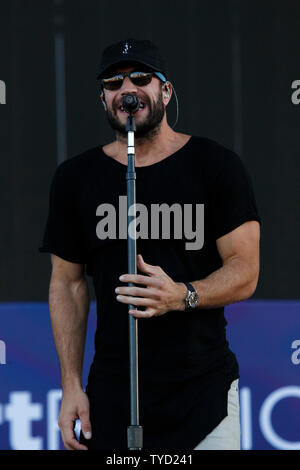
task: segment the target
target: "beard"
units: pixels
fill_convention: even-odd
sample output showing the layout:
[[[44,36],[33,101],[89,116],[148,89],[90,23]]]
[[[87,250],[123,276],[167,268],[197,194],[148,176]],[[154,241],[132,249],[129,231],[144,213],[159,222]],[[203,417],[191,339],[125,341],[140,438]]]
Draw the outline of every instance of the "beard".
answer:
[[[148,114],[142,123],[136,122],[136,126],[135,137],[140,140],[151,140],[154,136],[158,134],[160,129],[162,120],[164,116],[165,110],[163,102],[162,93],[161,88],[156,102],[151,103],[149,99],[145,97],[143,100],[146,104],[148,108]],[[108,120],[111,126],[116,132],[120,139],[121,140],[125,140],[127,137],[126,124],[122,123],[120,119],[117,116],[118,104],[114,103],[112,109],[107,109],[107,114]]]

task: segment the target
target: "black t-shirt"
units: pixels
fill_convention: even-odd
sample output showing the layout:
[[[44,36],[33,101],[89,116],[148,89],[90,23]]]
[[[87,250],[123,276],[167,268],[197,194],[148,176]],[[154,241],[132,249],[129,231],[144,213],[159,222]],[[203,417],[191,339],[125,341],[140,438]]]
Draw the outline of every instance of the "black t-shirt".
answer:
[[[107,449],[127,449],[127,427],[130,421],[128,305],[116,301],[115,287],[126,284],[119,281],[119,276],[127,272],[127,229],[126,176],[127,166],[106,155],[100,146],[91,149],[60,164],[56,170],[51,189],[48,219],[41,251],[50,252],[70,262],[85,264],[87,274],[92,276],[96,295],[98,320],[95,338],[95,354],[86,389],[90,399],[93,439],[88,443],[90,448]],[[136,167],[137,237],[137,253],[141,253],[146,263],[160,266],[175,282],[200,280],[221,267],[222,263],[215,241],[250,219],[260,221],[249,175],[239,157],[234,153],[210,139],[193,136],[181,149],[159,162],[143,167]],[[140,420],[144,434],[144,450],[192,449],[227,416],[227,393],[232,381],[239,377],[238,363],[226,340],[224,308],[198,309],[191,311],[172,311],[160,316],[138,320]]]

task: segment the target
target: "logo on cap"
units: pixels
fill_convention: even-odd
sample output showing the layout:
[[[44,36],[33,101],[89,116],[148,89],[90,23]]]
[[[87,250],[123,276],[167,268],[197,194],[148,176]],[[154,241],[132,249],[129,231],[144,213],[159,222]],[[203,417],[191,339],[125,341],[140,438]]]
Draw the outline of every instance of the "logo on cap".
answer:
[[[123,49],[122,53],[124,54],[128,54],[129,48],[133,47],[127,43],[129,42],[126,42]]]

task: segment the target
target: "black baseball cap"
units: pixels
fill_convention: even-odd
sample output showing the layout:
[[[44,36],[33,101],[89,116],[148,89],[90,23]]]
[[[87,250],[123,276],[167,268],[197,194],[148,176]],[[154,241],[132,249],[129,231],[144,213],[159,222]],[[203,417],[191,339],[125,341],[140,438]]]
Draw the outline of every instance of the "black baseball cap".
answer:
[[[159,51],[158,47],[154,43],[149,40],[140,40],[129,38],[113,44],[105,48],[102,53],[99,72],[97,79],[102,78],[109,69],[116,64],[128,62],[138,62],[148,67],[154,71],[162,73],[167,79],[167,66]]]

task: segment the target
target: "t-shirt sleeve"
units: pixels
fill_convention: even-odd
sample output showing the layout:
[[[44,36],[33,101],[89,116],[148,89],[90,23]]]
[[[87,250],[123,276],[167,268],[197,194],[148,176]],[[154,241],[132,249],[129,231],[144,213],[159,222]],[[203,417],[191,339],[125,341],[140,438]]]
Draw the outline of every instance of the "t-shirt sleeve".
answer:
[[[52,253],[68,261],[83,264],[86,262],[84,239],[82,233],[82,227],[80,227],[78,210],[76,207],[76,194],[72,187],[74,184],[72,177],[66,170],[66,165],[62,164],[57,168],[52,181],[50,191],[48,216],[44,233],[42,244],[39,248],[39,252],[45,252]]]
[[[227,152],[223,160],[222,167],[218,172],[215,181],[212,197],[212,221],[213,231],[215,239],[219,238],[230,232],[247,221],[256,220],[261,224],[261,217],[259,216],[251,180],[249,174],[239,156],[233,152]]]

